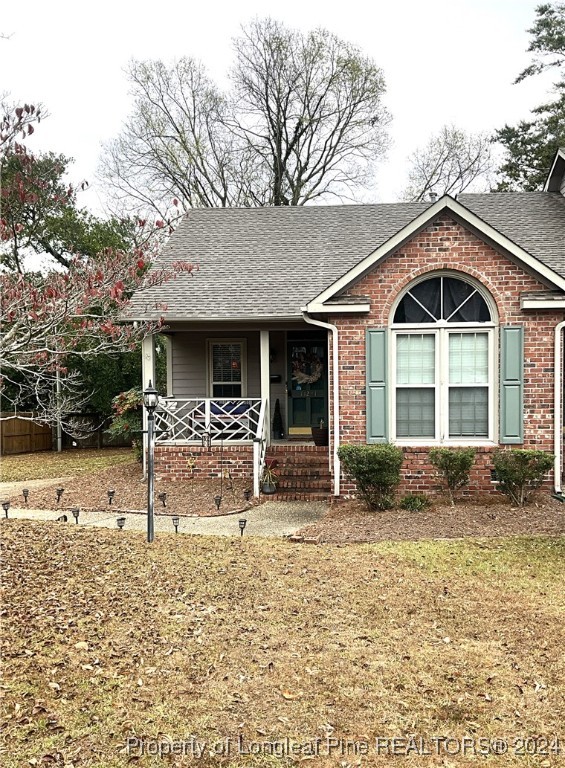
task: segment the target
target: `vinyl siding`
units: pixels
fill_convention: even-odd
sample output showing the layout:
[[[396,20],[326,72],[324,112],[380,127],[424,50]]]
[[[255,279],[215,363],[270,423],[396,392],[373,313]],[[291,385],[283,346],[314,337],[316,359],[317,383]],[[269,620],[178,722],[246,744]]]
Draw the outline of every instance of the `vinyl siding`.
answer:
[[[220,330],[215,333],[208,331],[195,331],[179,332],[172,335],[172,377],[173,389],[172,396],[183,398],[200,397],[208,396],[208,372],[207,349],[209,339],[224,338],[245,339],[247,350],[247,388],[246,393],[248,397],[260,397],[259,331],[233,332]]]

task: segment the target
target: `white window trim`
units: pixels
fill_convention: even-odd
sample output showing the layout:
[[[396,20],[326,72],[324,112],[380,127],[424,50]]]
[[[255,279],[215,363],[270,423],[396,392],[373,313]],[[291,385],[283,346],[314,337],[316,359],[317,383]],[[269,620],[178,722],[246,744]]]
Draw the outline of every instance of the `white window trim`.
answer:
[[[400,446],[464,446],[489,447],[497,444],[498,403],[498,367],[496,363],[496,351],[498,344],[498,334],[495,322],[453,324],[442,321],[437,323],[423,324],[394,324],[389,330],[393,341],[388,345],[389,353],[388,367],[390,372],[391,394],[389,401],[389,423],[391,427],[391,441]],[[488,392],[488,437],[449,438],[449,333],[482,333],[488,334],[488,361],[489,365]],[[396,438],[396,393],[397,389],[396,370],[396,336],[407,334],[428,334],[436,336],[435,375],[435,430],[436,438]]]
[[[214,344],[240,344],[241,348],[241,398],[247,398],[247,338],[242,338],[227,337],[225,338],[207,338],[207,397],[213,397],[213,378],[212,359],[213,361],[212,348]],[[237,398],[215,398],[222,399],[232,400]]]

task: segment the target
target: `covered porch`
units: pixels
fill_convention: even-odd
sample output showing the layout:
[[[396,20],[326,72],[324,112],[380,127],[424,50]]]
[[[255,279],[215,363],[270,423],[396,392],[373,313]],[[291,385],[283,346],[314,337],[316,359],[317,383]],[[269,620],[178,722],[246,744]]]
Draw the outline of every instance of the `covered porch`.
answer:
[[[161,386],[161,395],[156,413],[156,467],[170,477],[183,477],[182,465],[197,465],[210,476],[227,470],[235,476],[252,476],[253,494],[259,496],[260,480],[270,447],[293,443],[294,450],[313,445],[312,428],[328,428],[329,414],[328,369],[329,354],[328,331],[303,323],[294,323],[286,327],[259,328],[219,326],[205,327],[170,326],[158,339],[166,344],[166,393]],[[156,377],[155,336],[143,342],[143,386]],[[330,462],[329,448],[325,448],[328,466]]]

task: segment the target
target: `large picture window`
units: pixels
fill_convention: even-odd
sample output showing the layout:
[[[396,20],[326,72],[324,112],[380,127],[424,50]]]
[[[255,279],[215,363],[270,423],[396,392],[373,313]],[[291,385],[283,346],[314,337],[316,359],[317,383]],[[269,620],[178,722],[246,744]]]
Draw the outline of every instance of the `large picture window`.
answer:
[[[493,353],[494,325],[486,300],[473,284],[451,276],[436,276],[415,284],[404,294],[395,311],[393,325],[393,421],[395,438],[402,441],[431,442],[468,442],[493,439],[494,377]]]

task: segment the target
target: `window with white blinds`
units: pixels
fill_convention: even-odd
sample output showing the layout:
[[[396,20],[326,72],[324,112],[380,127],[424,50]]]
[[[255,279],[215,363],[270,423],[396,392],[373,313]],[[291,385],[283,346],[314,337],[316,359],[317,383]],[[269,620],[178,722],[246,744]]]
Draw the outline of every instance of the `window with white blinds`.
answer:
[[[243,340],[209,340],[209,373],[210,379],[209,384],[211,397],[244,397],[245,379],[245,344]]]
[[[395,311],[392,335],[392,349],[394,378],[393,399],[394,438],[404,440],[443,442],[493,439],[494,368],[493,361],[494,327],[486,301],[474,286],[454,277],[436,276],[416,284],[405,293]]]

